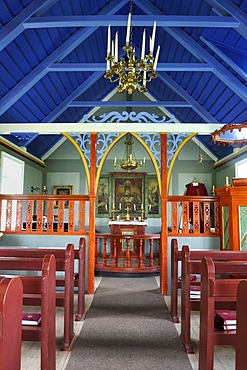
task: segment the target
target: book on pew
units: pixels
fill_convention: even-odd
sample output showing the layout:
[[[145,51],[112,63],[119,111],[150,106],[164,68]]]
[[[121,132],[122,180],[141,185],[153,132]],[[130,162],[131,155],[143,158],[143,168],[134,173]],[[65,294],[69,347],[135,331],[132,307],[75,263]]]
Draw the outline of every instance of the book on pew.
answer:
[[[233,312],[229,310],[215,310],[215,317],[217,320],[217,321],[223,325],[228,325],[226,326],[232,325],[236,325],[237,319],[236,314]]]
[[[197,279],[197,275],[195,275],[191,274],[190,277],[190,281],[196,281]],[[182,280],[182,276],[181,276],[178,278],[180,282]]]
[[[37,313],[23,312],[22,315],[22,325],[27,325],[38,326],[41,321],[41,313]]]
[[[201,287],[199,286],[191,285],[190,288],[190,298],[193,299],[200,299],[201,295]]]
[[[215,310],[215,327],[219,328],[219,329],[227,331],[236,330],[237,321],[236,318],[236,314],[233,312],[229,310]]]
[[[217,329],[229,332],[229,331],[236,330],[236,326],[237,326],[236,324],[232,324],[226,325],[228,324],[223,324],[217,320],[216,316],[214,321],[215,327],[215,329]]]

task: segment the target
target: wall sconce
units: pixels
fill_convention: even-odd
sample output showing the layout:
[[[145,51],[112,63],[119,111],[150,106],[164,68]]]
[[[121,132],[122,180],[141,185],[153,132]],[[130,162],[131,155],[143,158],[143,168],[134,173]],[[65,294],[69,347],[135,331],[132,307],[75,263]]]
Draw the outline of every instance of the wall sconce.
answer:
[[[35,187],[31,186],[31,191],[32,193],[37,191],[40,192],[40,188],[39,187]]]
[[[47,193],[47,189],[46,185],[43,185],[42,194],[46,194]]]

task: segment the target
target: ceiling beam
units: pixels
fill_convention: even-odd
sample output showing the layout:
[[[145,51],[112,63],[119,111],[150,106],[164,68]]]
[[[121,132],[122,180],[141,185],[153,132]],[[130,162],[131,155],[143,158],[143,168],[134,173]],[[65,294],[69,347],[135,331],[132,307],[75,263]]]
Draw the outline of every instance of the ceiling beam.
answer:
[[[43,123],[47,122],[51,122],[53,121],[67,109],[69,104],[80,95],[82,94],[95,83],[96,83],[98,79],[102,76],[102,72],[95,72],[91,75],[80,85],[70,94],[53,110],[42,120]]]
[[[35,13],[39,12],[40,13],[44,12],[48,8],[50,7],[59,0],[37,0],[32,2],[27,6],[10,21],[3,27],[1,28],[0,33],[0,51],[2,50],[11,42],[25,30],[23,23],[31,16]]]
[[[198,59],[208,63],[214,68],[213,73],[245,102],[247,102],[247,95],[246,86],[241,82],[229,71],[221,64],[201,46],[190,36],[183,30],[181,28],[165,27],[164,29],[185,48],[193,55]],[[149,14],[155,14],[164,15],[158,8],[146,0],[135,0],[134,2],[144,11]]]
[[[107,101],[74,101],[70,103],[69,103],[68,107],[98,107],[96,106],[103,107],[179,107],[192,107],[192,105],[186,101],[149,101],[145,100],[139,101],[114,101],[111,100]]]
[[[214,16],[194,16],[172,15],[133,15],[132,22],[132,26],[153,26],[154,20],[155,19],[157,27],[206,27],[229,28],[239,28],[240,22],[230,16],[226,17]],[[109,15],[105,16],[99,15],[87,15],[85,16],[60,16],[38,17],[34,17],[26,21],[23,25],[26,28],[49,28],[72,27],[90,27],[95,26],[99,27],[111,25],[111,26],[126,27],[128,15]]]
[[[54,63],[48,67],[48,70],[52,72],[70,72],[99,71],[106,71],[106,63],[66,63],[60,62],[62,63]],[[209,64],[205,63],[161,63],[159,62],[157,66],[157,71],[168,71],[199,72],[212,72],[213,68]]]
[[[214,117],[199,103],[192,96],[188,94],[188,92],[183,89],[177,82],[170,77],[167,73],[163,72],[164,73],[159,74],[159,78],[168,86],[174,91],[178,94],[189,103],[192,105],[192,109],[204,120],[207,122],[218,122],[215,117]]]
[[[122,132],[128,132],[142,133],[146,132],[151,133],[174,133],[172,134],[181,133],[197,133],[205,135],[209,135],[214,131],[219,129],[223,124],[216,124],[212,123],[208,124],[198,123],[188,123],[184,124],[176,123],[137,123],[129,122],[107,123],[52,123],[52,122],[44,124],[36,123],[24,123],[9,124],[3,122],[0,126],[0,134],[36,133],[43,134],[59,134],[67,132],[68,133],[89,133],[102,132],[107,133]]]
[[[231,14],[236,20],[240,22],[239,26],[236,30],[244,37],[247,38],[247,20],[246,13],[237,6],[233,1],[229,0],[205,0],[206,2],[216,9],[217,13],[221,15]]]
[[[91,27],[84,29],[80,29],[71,36],[56,49],[43,61],[26,76],[17,84],[1,99],[0,104],[0,116],[4,113],[19,99],[32,87],[43,77],[49,72],[48,67],[53,63],[64,58],[73,50],[92,34],[98,27]],[[108,11],[111,14],[118,11],[120,8],[128,2],[128,0],[121,0],[123,1],[114,0],[109,3],[100,13],[105,15]]]
[[[213,40],[209,40],[203,37],[200,37],[201,40],[224,61],[233,69],[246,80],[247,80],[247,73],[238,65],[227,55],[217,46],[217,42],[216,41],[216,45]],[[240,51],[236,49],[235,52],[233,49],[232,51],[237,57],[238,59],[240,56]],[[226,44],[222,47],[227,48]],[[245,55],[244,57],[246,58],[247,56]]]

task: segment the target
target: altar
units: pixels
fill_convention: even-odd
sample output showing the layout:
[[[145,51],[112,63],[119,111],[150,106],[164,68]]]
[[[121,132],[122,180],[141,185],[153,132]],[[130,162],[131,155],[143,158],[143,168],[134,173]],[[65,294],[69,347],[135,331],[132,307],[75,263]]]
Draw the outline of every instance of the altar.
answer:
[[[123,220],[119,220],[115,221],[109,221],[109,225],[111,234],[119,235],[145,235],[145,227],[148,225],[147,221],[129,220],[131,221]],[[120,239],[117,243],[117,250],[118,256],[124,255],[126,251],[126,244],[124,239]],[[130,248],[130,253],[131,251],[132,255],[138,255],[139,245],[138,241],[137,239],[134,243],[132,239],[131,241]]]

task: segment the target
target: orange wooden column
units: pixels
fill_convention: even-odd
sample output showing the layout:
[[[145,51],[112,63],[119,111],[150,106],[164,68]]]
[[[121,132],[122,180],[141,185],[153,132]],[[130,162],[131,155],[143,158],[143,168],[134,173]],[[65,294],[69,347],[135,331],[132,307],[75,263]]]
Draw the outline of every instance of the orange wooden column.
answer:
[[[162,222],[161,229],[161,245],[160,268],[160,289],[162,294],[167,294],[168,290],[168,246],[167,223],[167,135],[163,133],[161,135],[161,218]]]
[[[94,281],[95,259],[95,220],[96,198],[96,160],[97,152],[96,154],[97,138],[97,134],[93,133],[91,135],[91,140],[90,163],[90,183],[89,196],[90,200],[89,217],[89,239],[88,262],[88,294],[94,294]]]

